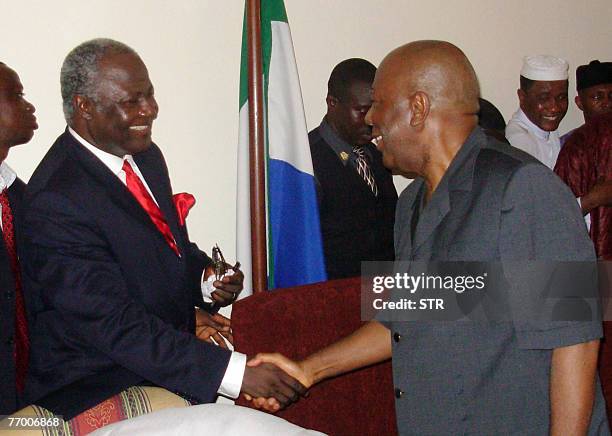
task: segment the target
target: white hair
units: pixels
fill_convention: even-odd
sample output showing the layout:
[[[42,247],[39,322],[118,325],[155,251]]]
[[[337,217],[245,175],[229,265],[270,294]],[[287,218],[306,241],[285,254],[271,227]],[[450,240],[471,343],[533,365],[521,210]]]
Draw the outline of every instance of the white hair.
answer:
[[[120,42],[111,39],[101,38],[97,38],[83,43],[72,50],[65,59],[62,65],[60,76],[60,80],[62,100],[64,115],[67,122],[70,123],[74,114],[73,98],[77,95],[82,95],[92,99],[96,104],[98,100],[96,92],[98,81],[98,63],[103,56],[109,53],[128,53],[139,56],[132,48]]]

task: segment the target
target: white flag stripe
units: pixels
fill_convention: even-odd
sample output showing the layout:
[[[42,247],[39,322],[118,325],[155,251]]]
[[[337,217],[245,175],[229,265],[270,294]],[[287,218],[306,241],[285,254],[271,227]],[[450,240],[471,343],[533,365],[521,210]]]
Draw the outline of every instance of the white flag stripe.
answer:
[[[272,33],[272,44],[268,93],[269,137],[269,157],[289,163],[300,171],[312,175],[313,171],[307,134],[307,129],[298,74],[289,25],[285,22],[273,21],[271,25]]]
[[[251,236],[250,194],[249,157],[249,150],[248,143],[249,137],[248,112],[248,102],[240,108],[239,119],[239,140],[238,149],[237,206],[236,229],[237,251],[237,258],[241,263],[241,269],[244,274],[244,289],[239,297],[244,297],[252,294],[252,273]]]

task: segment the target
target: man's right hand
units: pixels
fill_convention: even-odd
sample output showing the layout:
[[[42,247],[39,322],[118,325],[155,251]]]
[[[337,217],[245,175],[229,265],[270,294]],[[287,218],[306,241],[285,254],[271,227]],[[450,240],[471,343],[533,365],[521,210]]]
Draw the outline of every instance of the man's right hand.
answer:
[[[296,401],[307,392],[307,388],[274,364],[268,363],[262,363],[256,366],[246,366],[241,390],[241,392],[253,398],[274,398],[278,403],[278,407],[274,407],[272,411],[276,411],[279,408],[283,408]]]
[[[258,366],[264,363],[271,363],[277,366],[300,382],[304,387],[309,388],[314,384],[312,375],[308,374],[304,367],[300,362],[296,362],[279,353],[259,353],[252,359],[247,362],[247,367],[253,367]],[[276,412],[282,407],[274,397],[255,397],[245,394],[246,399],[251,402],[256,408],[265,410],[271,412]]]

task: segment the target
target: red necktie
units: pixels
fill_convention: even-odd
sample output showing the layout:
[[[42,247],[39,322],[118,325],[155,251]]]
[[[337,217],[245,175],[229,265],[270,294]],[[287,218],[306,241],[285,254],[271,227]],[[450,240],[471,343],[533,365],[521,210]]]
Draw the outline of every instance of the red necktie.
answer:
[[[172,250],[180,257],[180,254],[176,242],[168,225],[160,209],[149,193],[141,180],[135,173],[132,167],[128,161],[124,159],[123,170],[126,174],[126,184],[128,189],[147,213],[156,227],[157,227]]]
[[[8,194],[5,188],[0,194],[0,202],[2,213],[2,232],[15,282],[15,342],[14,355],[16,371],[16,386],[19,393],[22,393],[24,388],[29,356],[29,346],[28,329],[22,285],[18,258],[16,250],[12,211],[9,202]]]

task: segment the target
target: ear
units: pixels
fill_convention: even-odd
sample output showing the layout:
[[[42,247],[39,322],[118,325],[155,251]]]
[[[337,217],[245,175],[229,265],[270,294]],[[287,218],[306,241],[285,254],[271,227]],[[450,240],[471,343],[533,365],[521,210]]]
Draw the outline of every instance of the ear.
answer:
[[[431,102],[429,96],[425,93],[421,91],[417,91],[413,96],[410,102],[410,112],[411,114],[410,125],[414,127],[418,126],[423,125],[428,116],[430,112],[431,106]]]
[[[580,96],[581,95],[577,95],[574,100],[578,108],[582,111],[584,111],[582,103]]]
[[[74,109],[75,114],[77,114],[82,118],[86,120],[92,120],[92,114],[94,107],[94,103],[88,98],[82,95],[75,95],[72,102]]]
[[[527,96],[524,90],[519,88],[518,90],[517,88],[517,94],[519,101],[521,108]]]

